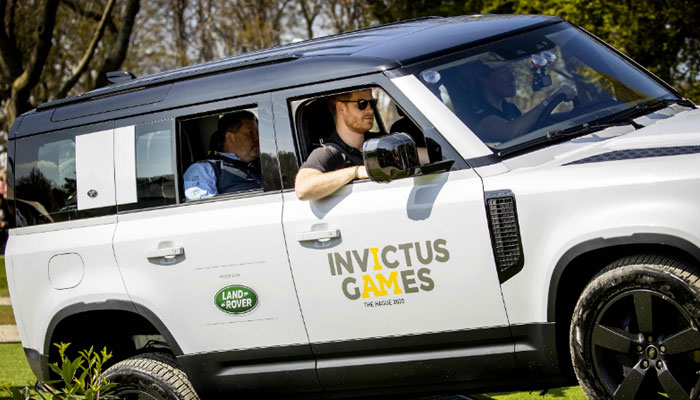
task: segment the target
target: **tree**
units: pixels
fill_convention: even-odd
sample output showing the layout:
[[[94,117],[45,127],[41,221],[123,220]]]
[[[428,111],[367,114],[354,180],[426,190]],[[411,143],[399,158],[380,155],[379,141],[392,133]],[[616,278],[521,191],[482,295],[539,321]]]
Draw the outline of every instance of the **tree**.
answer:
[[[371,23],[370,6],[367,0],[327,0],[327,10],[326,14],[331,28],[337,33],[369,27]]]
[[[368,0],[373,15],[383,23],[430,15],[446,16],[482,13],[507,14],[540,14],[557,15],[581,26],[628,55],[636,61],[656,74],[662,79],[681,90],[686,95],[700,102],[700,2],[692,0],[650,0],[628,1],[600,0],[496,0],[489,1],[479,0],[456,1],[452,0],[424,0],[413,2],[401,0]]]
[[[3,81],[1,94],[6,103],[5,108],[8,120],[13,121],[21,113],[31,108],[29,100],[31,91],[38,83],[50,51],[58,4],[59,0],[47,0],[42,8],[37,22],[30,37],[25,38],[33,46],[27,50],[17,45],[18,33],[25,33],[15,31],[15,22],[16,10],[18,6],[16,1],[12,1],[8,5],[6,0],[0,0],[0,16],[5,23],[5,29],[0,29],[0,75]],[[10,12],[9,17],[5,15],[8,8]]]
[[[28,1],[0,0],[0,15],[4,24],[0,32],[0,100],[3,106],[2,129],[6,133],[16,117],[40,103],[52,99],[63,97],[72,92],[83,92],[108,83],[102,77],[105,71],[119,68],[125,57],[134,20],[139,8],[139,0],[106,0],[104,4],[87,0],[32,0]],[[22,23],[26,21],[38,21],[34,24]]]

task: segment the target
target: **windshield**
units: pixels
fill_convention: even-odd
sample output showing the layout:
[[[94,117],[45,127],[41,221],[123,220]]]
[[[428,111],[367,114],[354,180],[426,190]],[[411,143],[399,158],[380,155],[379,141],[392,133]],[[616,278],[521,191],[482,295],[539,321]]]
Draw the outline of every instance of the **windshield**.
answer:
[[[501,150],[546,137],[549,132],[564,130],[619,114],[629,114],[629,110],[639,105],[662,99],[678,99],[673,93],[612,51],[569,24],[562,23],[487,44],[471,50],[439,58],[410,67],[409,71],[490,147],[496,150]]]

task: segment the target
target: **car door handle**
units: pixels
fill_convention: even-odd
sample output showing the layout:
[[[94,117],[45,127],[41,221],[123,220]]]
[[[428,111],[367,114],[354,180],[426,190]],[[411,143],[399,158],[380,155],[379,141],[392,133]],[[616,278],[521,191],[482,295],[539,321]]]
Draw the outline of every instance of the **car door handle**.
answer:
[[[330,229],[326,230],[311,231],[301,232],[297,233],[297,240],[300,242],[313,241],[322,240],[326,240],[340,237],[340,229]]]
[[[154,249],[147,251],[147,258],[172,258],[184,254],[184,248],[181,246],[176,246],[174,247],[160,248]]]

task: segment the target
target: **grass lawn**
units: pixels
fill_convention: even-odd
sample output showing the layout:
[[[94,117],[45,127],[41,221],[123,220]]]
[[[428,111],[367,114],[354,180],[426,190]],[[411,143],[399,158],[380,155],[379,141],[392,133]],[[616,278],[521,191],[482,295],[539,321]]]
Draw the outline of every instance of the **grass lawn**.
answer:
[[[0,297],[9,297],[9,294],[7,282],[4,261],[4,256],[0,256]]]
[[[14,325],[15,323],[13,312],[11,307],[9,306],[0,306],[0,325],[5,325],[9,324]]]
[[[15,343],[0,343],[0,382],[10,382],[12,386],[19,387],[32,386],[36,380],[26,360],[21,344]],[[6,399],[8,397],[0,397],[0,400]],[[0,391],[0,396],[4,395]]]
[[[531,400],[554,399],[581,400],[588,400],[579,386],[574,387],[569,387],[550,389],[542,396],[540,395],[541,391],[525,392],[497,393],[491,393],[486,395],[494,399],[501,400]]]

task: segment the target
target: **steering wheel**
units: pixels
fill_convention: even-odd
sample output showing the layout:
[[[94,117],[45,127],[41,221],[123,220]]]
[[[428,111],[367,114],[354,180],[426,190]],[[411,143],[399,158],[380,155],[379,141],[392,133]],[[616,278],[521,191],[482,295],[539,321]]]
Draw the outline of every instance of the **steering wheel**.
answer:
[[[539,116],[532,129],[535,130],[542,128],[545,124],[550,115],[555,108],[566,99],[566,95],[564,93],[560,93],[554,97],[544,109]]]

